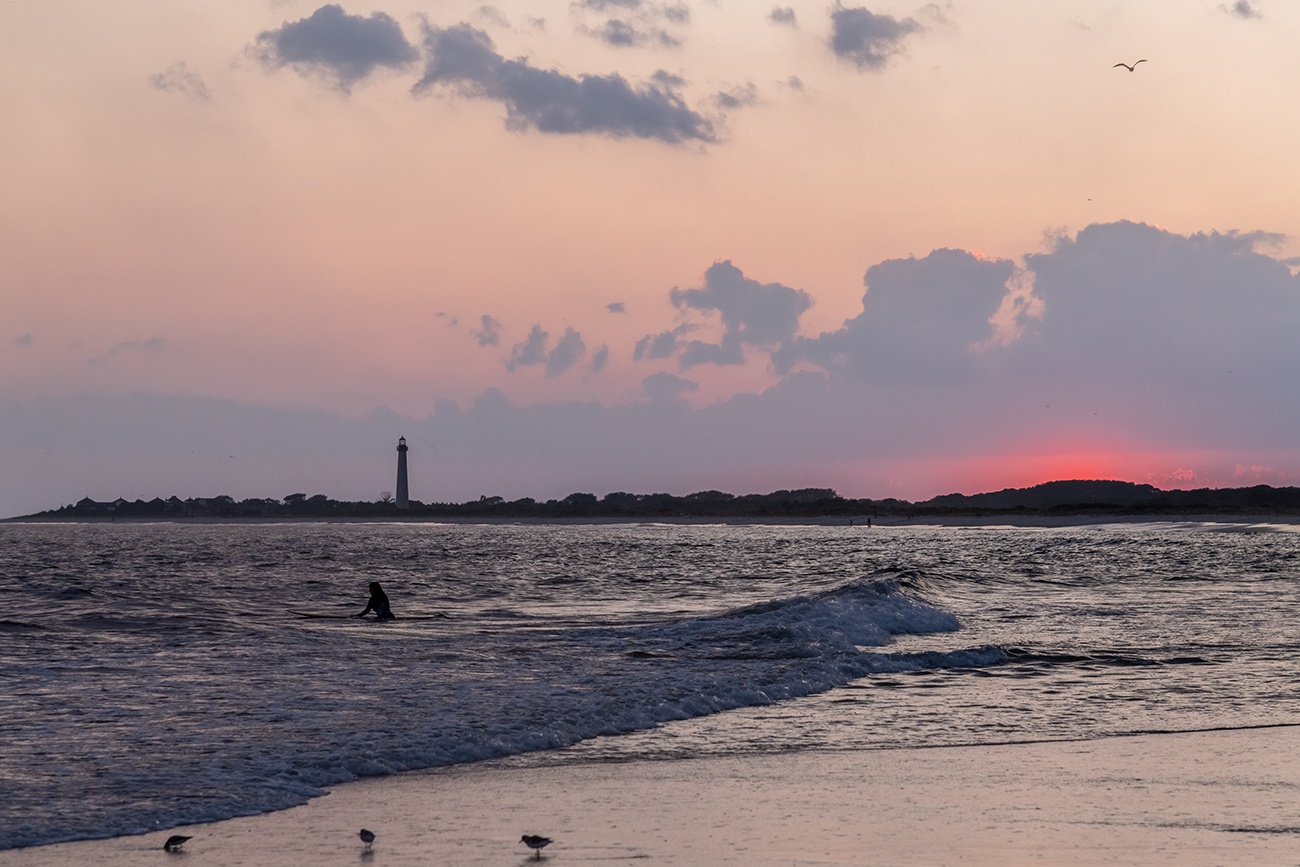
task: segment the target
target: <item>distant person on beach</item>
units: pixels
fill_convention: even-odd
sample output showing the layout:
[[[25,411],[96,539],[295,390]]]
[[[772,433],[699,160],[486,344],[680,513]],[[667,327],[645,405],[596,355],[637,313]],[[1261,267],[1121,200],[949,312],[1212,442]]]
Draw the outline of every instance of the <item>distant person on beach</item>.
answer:
[[[363,617],[373,610],[379,620],[395,619],[387,596],[378,582],[370,582],[369,587],[370,596],[365,610],[354,616]]]

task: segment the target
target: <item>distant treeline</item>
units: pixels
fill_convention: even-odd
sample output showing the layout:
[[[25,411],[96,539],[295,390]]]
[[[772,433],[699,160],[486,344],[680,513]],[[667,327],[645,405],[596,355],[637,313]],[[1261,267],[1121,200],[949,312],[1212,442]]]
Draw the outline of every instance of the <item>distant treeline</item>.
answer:
[[[1300,514],[1300,488],[1261,485],[1244,488],[1164,491],[1149,485],[1115,481],[1055,481],[1032,487],[972,495],[950,494],[915,503],[891,498],[877,500],[844,498],[831,489],[810,488],[741,495],[709,490],[688,495],[612,493],[599,497],[589,493],[574,493],[562,499],[540,501],[530,498],[508,500],[493,495],[462,503],[411,503],[402,510],[387,496],[375,501],[338,501],[322,495],[292,494],[280,499],[235,499],[229,496],[100,502],[85,498],[76,504],[26,517],[50,519],[117,518],[501,518],[571,519],[600,518],[757,518],[847,516],[972,516],[1009,514],[1088,515],[1197,514]]]

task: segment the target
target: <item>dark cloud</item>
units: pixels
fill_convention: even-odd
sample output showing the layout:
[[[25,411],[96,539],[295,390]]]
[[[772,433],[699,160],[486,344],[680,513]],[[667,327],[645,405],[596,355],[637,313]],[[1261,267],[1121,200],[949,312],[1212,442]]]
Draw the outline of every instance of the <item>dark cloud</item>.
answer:
[[[1257,251],[1276,240],[1260,233],[1196,234],[1185,236],[1142,224],[1123,222],[1088,226],[1072,238],[1060,238],[1050,252],[1026,256],[1026,265],[1034,274],[1034,293],[1043,300],[1044,316],[1037,326],[1033,370],[1039,376],[1087,378],[1090,382],[1121,386],[1133,381],[1211,392],[1218,388],[1256,390],[1291,379],[1300,366],[1300,280],[1284,262]]]
[[[772,24],[797,28],[797,19],[794,9],[790,7],[778,7],[773,8],[766,18]]]
[[[691,340],[679,360],[684,369],[703,363],[738,364],[744,361],[743,347],[747,345],[770,350],[776,349],[792,340],[798,327],[799,318],[812,304],[812,298],[805,292],[776,283],[763,284],[748,278],[728,260],[713,264],[706,272],[704,286],[685,290],[674,288],[669,295],[673,305],[679,309],[720,315],[724,332],[719,344]]]
[[[331,4],[321,7],[308,17],[259,34],[254,46],[254,53],[269,68],[293,67],[300,75],[322,75],[344,92],[379,68],[403,69],[418,59],[418,51],[405,37],[397,21],[385,13],[376,12],[367,17],[347,14],[340,6]]]
[[[546,357],[546,377],[554,378],[559,376],[579,362],[585,356],[586,346],[579,333],[569,326],[565,331],[555,346]]]
[[[534,325],[526,339],[512,347],[511,356],[505,367],[512,373],[521,367],[546,363],[547,359],[546,345],[549,335],[540,325]]]
[[[632,85],[619,75],[584,75],[574,78],[560,72],[535,68],[523,59],[508,60],[498,54],[488,34],[464,23],[445,29],[426,24],[425,43],[429,57],[423,76],[413,89],[419,94],[441,85],[463,96],[500,102],[507,108],[507,127],[517,130],[532,128],[550,134],[599,134],[616,138],[631,137],[656,140],[672,144],[692,141],[709,143],[717,141],[711,120],[687,107],[681,96],[672,88],[659,83]]]
[[[607,305],[607,310],[611,313],[621,314],[626,312],[626,307],[625,302],[612,302]]]
[[[1007,294],[1016,265],[1008,260],[986,260],[964,251],[945,249],[932,252],[924,258],[886,260],[870,268],[863,279],[868,289],[863,299],[863,312],[836,331],[791,342],[773,356],[778,370],[788,370],[799,361],[810,361],[830,370],[841,370],[883,385],[949,385],[970,380],[977,372],[976,362],[980,347],[988,343],[994,331],[990,322]]]
[[[163,71],[150,77],[150,81],[153,87],[161,91],[181,93],[207,101],[210,97],[209,90],[200,76],[189,69],[184,62],[176,62]]]
[[[1229,14],[1242,19],[1262,18],[1262,12],[1256,8],[1247,0],[1237,0],[1233,4],[1219,7]]]
[[[34,336],[29,332],[10,339],[10,345],[18,347],[26,347],[34,344]]]
[[[487,314],[482,314],[480,321],[481,325],[479,330],[471,332],[478,342],[480,347],[499,346],[499,338],[502,322]]]
[[[591,371],[597,374],[601,373],[607,366],[609,358],[609,350],[607,345],[603,345],[592,354]]]
[[[845,7],[837,3],[831,12],[831,33],[829,43],[834,54],[841,59],[852,63],[860,69],[878,70],[882,68],[891,56],[901,51],[903,41],[908,35],[921,29],[919,24],[911,18],[899,20],[886,15],[876,14],[863,7]]]

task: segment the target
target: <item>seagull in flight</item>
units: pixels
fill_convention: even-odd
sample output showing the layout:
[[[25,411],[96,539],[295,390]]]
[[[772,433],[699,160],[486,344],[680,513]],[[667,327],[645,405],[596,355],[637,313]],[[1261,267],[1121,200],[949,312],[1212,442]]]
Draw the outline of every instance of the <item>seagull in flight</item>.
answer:
[[[1143,62],[1147,62],[1147,59],[1140,59],[1130,65],[1122,62],[1115,64],[1112,68],[1124,67],[1128,72],[1132,73],[1137,65]]]

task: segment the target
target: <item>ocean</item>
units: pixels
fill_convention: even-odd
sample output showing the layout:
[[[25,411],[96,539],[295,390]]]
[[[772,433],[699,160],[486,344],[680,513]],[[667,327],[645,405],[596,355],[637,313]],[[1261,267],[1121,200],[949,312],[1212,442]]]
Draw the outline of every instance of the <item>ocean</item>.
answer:
[[[131,834],[287,808],[358,778],[533,752],[549,762],[670,761],[804,750],[921,749],[1299,724],[1300,533],[1285,525],[1117,524],[1066,528],[657,525],[451,525],[430,523],[148,524],[0,524],[0,849]],[[370,581],[382,582],[399,620],[307,619],[291,612],[344,615],[362,610]]]

